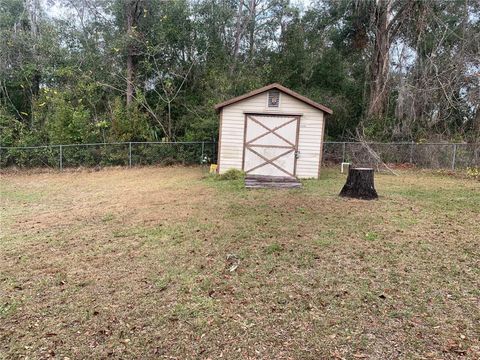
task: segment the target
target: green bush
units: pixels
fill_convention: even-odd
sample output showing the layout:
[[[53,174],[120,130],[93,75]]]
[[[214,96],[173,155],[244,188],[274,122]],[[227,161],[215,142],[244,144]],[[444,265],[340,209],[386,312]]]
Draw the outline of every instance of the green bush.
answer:
[[[480,181],[480,167],[468,167],[467,170],[467,176],[470,178]]]
[[[129,106],[125,106],[121,97],[116,97],[112,105],[112,114],[110,134],[112,141],[126,142],[131,141],[146,141],[153,140],[151,136],[150,126],[148,120],[148,115],[143,112],[140,104],[136,101]]]
[[[245,174],[243,171],[236,169],[229,169],[229,170],[222,174],[217,175],[216,178],[218,180],[240,180],[245,178]]]
[[[69,101],[65,99],[63,95],[56,95],[49,98],[48,107],[44,112],[47,134],[51,144],[66,144],[85,143],[92,140],[93,128],[90,118],[90,112],[84,107],[80,105],[76,106]]]
[[[54,147],[41,147],[39,148],[29,148],[25,149],[17,148],[3,148],[0,152],[0,167],[15,166],[28,168],[29,167],[58,167],[59,163],[59,157],[58,148]]]
[[[0,134],[1,132],[0,141],[0,146],[15,146],[18,138],[20,137],[25,130],[25,125],[19,121],[13,116],[6,113],[0,107]]]
[[[159,143],[154,144],[132,144],[132,161],[134,165],[146,165],[159,164],[167,166],[178,164],[186,165],[199,164],[201,159],[201,144],[181,144]]]

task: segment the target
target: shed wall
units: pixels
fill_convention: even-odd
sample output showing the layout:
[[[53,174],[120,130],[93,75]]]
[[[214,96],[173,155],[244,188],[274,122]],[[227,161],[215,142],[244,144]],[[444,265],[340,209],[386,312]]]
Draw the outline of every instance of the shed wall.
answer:
[[[281,93],[280,98],[280,104],[279,108],[272,109],[267,107],[267,101],[268,91],[225,107],[221,111],[219,162],[220,174],[230,169],[242,169],[244,138],[244,133],[245,113],[251,113],[292,114],[301,115],[300,121],[299,140],[299,157],[297,161],[296,175],[301,178],[314,178],[318,177],[321,152],[321,145],[323,142],[324,116],[323,112],[308,105],[285,93]]]

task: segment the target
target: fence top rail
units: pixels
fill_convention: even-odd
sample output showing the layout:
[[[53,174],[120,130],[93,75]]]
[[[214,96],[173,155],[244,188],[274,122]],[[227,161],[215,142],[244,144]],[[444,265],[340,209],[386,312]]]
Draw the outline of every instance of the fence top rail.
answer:
[[[47,148],[58,147],[60,146],[44,145],[40,145],[38,146],[26,146],[14,147],[10,147],[0,146],[0,149],[32,149]]]
[[[65,144],[51,145],[54,147],[60,147],[60,146],[64,147],[68,147],[87,146],[93,146],[112,145],[128,145],[128,142],[113,142],[111,143],[92,143],[74,144]]]
[[[215,142],[214,141],[207,141],[189,141],[169,142],[156,141],[146,142],[131,142],[131,144],[169,144],[173,145],[180,144],[212,144]]]
[[[442,145],[447,146],[458,145],[465,146],[469,145],[470,146],[480,146],[480,143],[426,143],[406,142],[367,142],[364,144],[371,145],[433,145],[437,146]],[[346,142],[340,141],[324,141],[324,144],[362,144],[362,142],[344,141]]]
[[[11,147],[7,146],[0,146],[0,149],[27,149],[48,148],[71,147],[94,146],[122,145],[126,145],[133,144],[131,145],[144,144],[163,144],[167,145],[186,144],[213,144],[215,141],[191,141],[169,142],[154,141],[152,142],[122,142],[100,143],[89,143],[67,144],[56,144],[48,145],[26,146],[15,146]]]
[[[50,148],[69,147],[103,146],[114,145],[146,145],[150,144],[163,145],[180,145],[184,144],[188,145],[197,144],[212,144],[216,141],[212,141],[189,141],[167,142],[158,141],[142,142],[137,141],[127,142],[96,143],[60,144],[29,146],[0,146],[0,149],[40,149],[42,148],[46,149]],[[480,146],[480,143],[426,143],[404,142],[367,142],[366,145],[389,145],[393,146],[398,145],[442,146]],[[338,141],[326,141],[323,143],[327,145],[332,144],[363,144],[360,142],[344,141],[346,142]]]

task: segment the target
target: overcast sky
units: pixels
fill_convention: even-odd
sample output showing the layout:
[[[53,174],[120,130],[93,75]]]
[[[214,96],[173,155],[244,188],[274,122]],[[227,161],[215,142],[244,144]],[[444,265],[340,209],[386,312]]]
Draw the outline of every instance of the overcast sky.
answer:
[[[62,13],[62,12],[66,10],[61,6],[59,5],[57,1],[54,1],[52,6],[52,2],[48,0],[41,0],[42,5],[43,7],[51,17],[61,17]],[[296,6],[300,8],[304,11],[308,9],[315,0],[290,0],[290,4]]]

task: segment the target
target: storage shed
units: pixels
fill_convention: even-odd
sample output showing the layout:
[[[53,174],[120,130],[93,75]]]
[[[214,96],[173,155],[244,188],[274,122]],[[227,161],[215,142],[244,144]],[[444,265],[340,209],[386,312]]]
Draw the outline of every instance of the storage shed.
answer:
[[[304,178],[318,178],[321,164],[326,114],[332,114],[332,110],[276,83],[275,83],[223,102],[214,106],[220,115],[220,120],[218,154],[218,172],[223,173],[230,169],[237,169],[245,171],[247,175],[286,176]]]

